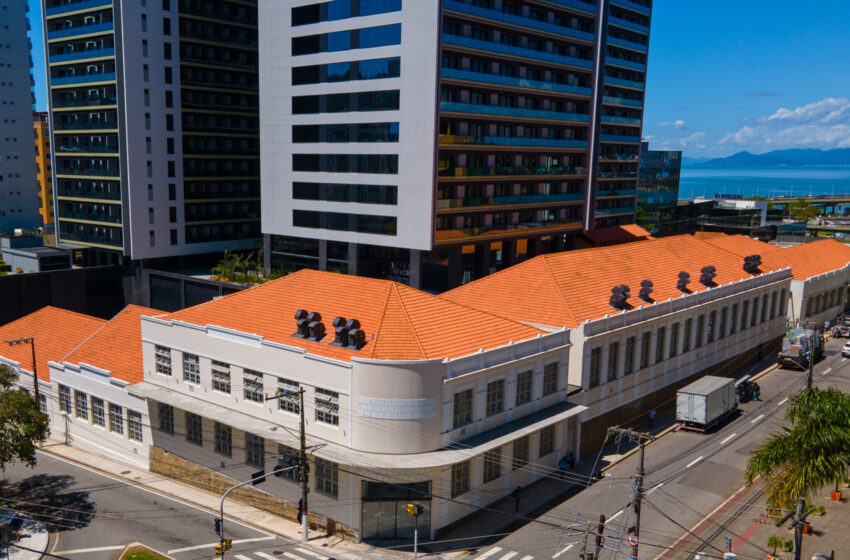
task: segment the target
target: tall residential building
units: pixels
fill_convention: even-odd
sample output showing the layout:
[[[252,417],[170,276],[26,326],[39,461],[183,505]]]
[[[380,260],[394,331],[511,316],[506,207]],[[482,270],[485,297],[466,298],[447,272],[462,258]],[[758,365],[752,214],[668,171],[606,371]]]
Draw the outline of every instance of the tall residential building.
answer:
[[[42,225],[54,225],[54,206],[52,180],[52,169],[48,118],[46,112],[38,112],[33,114],[33,124],[35,149],[36,175],[38,190],[38,199],[39,211]]]
[[[0,0],[0,92],[0,233],[19,229],[33,230],[39,227],[38,200],[31,127],[34,98],[31,89],[32,85],[28,12],[27,2],[16,0]]]
[[[652,0],[349,0],[284,2],[260,0],[263,229],[268,267],[290,269],[304,266],[394,279],[435,291],[456,286],[538,254],[571,248],[576,236],[593,228],[633,223]]]
[[[56,205],[57,237],[62,246],[92,248],[96,262],[116,262],[209,253],[259,245],[259,166],[256,2],[245,0],[202,1],[198,0],[46,0],[44,9]]]
[[[650,150],[648,142],[641,142],[638,190],[637,195],[637,222],[651,232],[674,231],[681,228],[682,224],[676,223],[682,151],[668,151]]]

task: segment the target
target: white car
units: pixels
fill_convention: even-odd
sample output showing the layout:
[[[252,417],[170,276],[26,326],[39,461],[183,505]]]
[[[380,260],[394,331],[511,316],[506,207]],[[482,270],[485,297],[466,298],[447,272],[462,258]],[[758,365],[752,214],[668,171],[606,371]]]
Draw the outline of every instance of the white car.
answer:
[[[842,356],[845,357],[850,357],[850,342],[846,342],[842,349]]]

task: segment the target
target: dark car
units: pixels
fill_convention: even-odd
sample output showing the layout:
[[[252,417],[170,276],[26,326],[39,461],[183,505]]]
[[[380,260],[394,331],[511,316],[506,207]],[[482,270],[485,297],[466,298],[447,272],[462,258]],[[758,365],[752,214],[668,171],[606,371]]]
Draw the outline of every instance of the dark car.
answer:
[[[749,381],[741,381],[736,387],[736,392],[739,403],[743,403],[748,402],[754,399],[756,395],[756,383]]]

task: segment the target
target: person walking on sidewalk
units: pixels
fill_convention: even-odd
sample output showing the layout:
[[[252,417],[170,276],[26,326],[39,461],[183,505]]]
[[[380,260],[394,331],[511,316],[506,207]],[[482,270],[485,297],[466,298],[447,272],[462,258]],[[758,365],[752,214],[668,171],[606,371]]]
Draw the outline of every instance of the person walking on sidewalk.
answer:
[[[654,428],[655,424],[656,413],[655,409],[651,409],[648,415],[648,418],[649,428]]]
[[[522,494],[522,486],[518,486],[513,492],[512,495],[515,500],[515,511],[519,511],[520,502]]]

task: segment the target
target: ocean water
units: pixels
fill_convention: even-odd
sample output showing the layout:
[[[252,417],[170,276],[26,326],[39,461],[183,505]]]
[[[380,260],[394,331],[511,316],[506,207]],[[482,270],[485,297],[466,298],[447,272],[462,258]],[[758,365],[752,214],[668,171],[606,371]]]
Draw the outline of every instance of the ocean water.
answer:
[[[737,168],[713,169],[709,168],[685,167],[681,170],[679,200],[691,199],[698,196],[712,197],[718,194],[731,194],[745,197],[758,196],[797,196],[820,195],[850,195],[850,166],[837,167]]]

